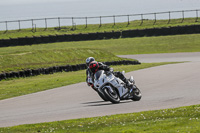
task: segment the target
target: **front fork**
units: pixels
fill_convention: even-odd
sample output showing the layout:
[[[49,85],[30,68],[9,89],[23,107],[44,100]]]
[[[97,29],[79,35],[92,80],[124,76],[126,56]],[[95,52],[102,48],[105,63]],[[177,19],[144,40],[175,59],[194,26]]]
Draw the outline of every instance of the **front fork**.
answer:
[[[130,99],[134,96],[132,96],[133,90],[134,92],[137,88],[138,87],[134,84],[132,88],[123,96],[122,95],[123,99]]]

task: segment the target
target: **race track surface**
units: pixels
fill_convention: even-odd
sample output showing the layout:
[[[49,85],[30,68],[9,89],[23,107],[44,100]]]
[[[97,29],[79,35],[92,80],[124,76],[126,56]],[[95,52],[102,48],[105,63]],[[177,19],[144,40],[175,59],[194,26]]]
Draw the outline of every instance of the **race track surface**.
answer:
[[[179,61],[177,62],[186,61],[194,61],[192,62],[200,61],[200,52],[195,52],[191,53],[171,53],[155,54],[147,54],[131,55],[119,55],[119,57],[123,57],[128,58],[136,59],[143,63],[160,62],[175,62]]]
[[[160,58],[163,57],[162,62],[166,62],[167,59],[170,55],[170,57],[173,62],[175,57],[180,59],[175,61],[192,61],[183,63],[173,64],[155,67],[145,69],[127,73],[126,76],[134,75],[135,80],[137,85],[141,90],[143,96],[141,101],[136,102],[129,100],[123,101],[119,104],[112,104],[109,102],[105,102],[90,88],[84,83],[80,83],[63,87],[53,89],[28,95],[12,98],[0,101],[0,127],[13,126],[15,125],[26,124],[55,121],[79,118],[91,117],[108,115],[125,113],[129,113],[143,111],[177,107],[198,104],[200,104],[200,53],[179,53],[182,55],[176,54],[157,55],[152,55],[152,62],[155,62],[156,58]],[[142,60],[138,59],[142,62],[145,62],[145,55],[141,55]],[[130,58],[135,58],[135,56],[127,56]],[[151,61],[151,57],[146,60]],[[167,58],[166,60],[163,58]]]

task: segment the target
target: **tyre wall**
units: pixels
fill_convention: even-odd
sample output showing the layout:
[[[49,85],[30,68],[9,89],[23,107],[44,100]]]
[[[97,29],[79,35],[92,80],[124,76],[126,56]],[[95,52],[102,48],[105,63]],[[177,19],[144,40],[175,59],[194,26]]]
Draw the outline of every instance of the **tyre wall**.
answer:
[[[22,71],[15,72],[1,73],[0,74],[0,80],[5,79],[13,78],[26,77],[35,76],[43,74],[52,74],[58,72],[67,72],[83,70],[87,69],[87,68],[86,64],[78,64],[76,65],[71,65],[57,66],[45,68],[34,69],[30,69]],[[131,61],[126,60],[122,61],[117,61],[107,62],[103,62],[107,65],[133,65],[140,64],[140,62],[136,61]]]
[[[109,32],[103,32],[79,34],[71,34],[57,35],[41,36],[35,37],[37,36],[20,38],[0,39],[0,47],[17,46],[28,45],[46,43],[63,42],[78,41],[95,40],[110,39],[127,38],[134,37],[153,36],[175,35],[182,34],[189,34],[200,33],[200,25],[192,25],[188,26],[180,26],[174,27],[158,28],[134,30],[115,31]]]

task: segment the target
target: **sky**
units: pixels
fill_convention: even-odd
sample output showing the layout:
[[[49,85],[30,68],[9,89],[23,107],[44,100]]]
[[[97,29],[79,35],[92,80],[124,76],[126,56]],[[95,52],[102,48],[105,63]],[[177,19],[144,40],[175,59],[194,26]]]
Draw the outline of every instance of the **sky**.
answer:
[[[53,17],[57,16],[62,17],[62,16],[73,17],[78,17],[85,16],[83,17],[96,16],[117,15],[134,14],[160,12],[185,10],[189,10],[200,9],[199,4],[200,6],[200,0],[0,0],[0,21],[30,18]]]
[[[41,18],[64,17],[86,17],[103,16],[122,15],[133,14],[150,13],[159,12],[176,11],[200,9],[200,1],[200,0],[0,0],[0,21],[10,21],[17,20],[32,19]],[[195,17],[197,12],[191,12],[193,14],[185,13],[185,17]],[[177,13],[175,14],[171,14],[171,17],[182,17],[182,13]],[[168,13],[163,15],[157,15],[157,18],[168,18]],[[0,23],[0,29],[5,27],[5,23]],[[149,16],[143,16],[147,19],[152,19],[153,15]],[[14,23],[9,23],[9,27],[13,27],[11,26],[16,24]],[[93,23],[93,18],[88,22]],[[109,18],[101,21],[108,21]],[[135,17],[131,19],[139,19]],[[67,21],[67,23],[71,23],[71,21]],[[127,20],[127,17],[125,17],[124,20]],[[99,20],[94,20],[95,22],[98,21],[99,23]],[[47,24],[49,25],[52,23],[50,22]],[[76,23],[80,23],[77,20]],[[25,24],[21,24],[22,27]],[[118,19],[116,17],[116,22]],[[66,23],[65,21],[61,23]],[[199,14],[200,14],[200,10],[199,10]],[[41,23],[43,24],[43,20]],[[39,22],[41,21],[36,21]],[[18,22],[17,25],[18,27]],[[26,24],[29,25],[31,24]]]
[[[86,1],[84,0],[1,0],[0,5],[10,5],[21,4],[25,4],[38,3],[42,3],[57,2],[73,2],[82,1]],[[153,3],[157,1],[157,2],[159,1],[160,4],[160,1],[166,2],[162,0],[132,0],[134,2],[139,2],[137,1],[148,3]],[[174,1],[184,2],[188,2],[188,4],[191,3],[196,2],[200,2],[200,0],[173,0]],[[167,0],[166,0],[167,2],[171,1],[172,2],[172,0]],[[116,0],[116,2],[120,1],[121,0]],[[92,0],[94,1],[96,0]],[[108,1],[110,0],[106,0]]]
[[[4,4],[8,5],[9,3],[9,5],[16,4],[26,4],[33,3],[37,3],[40,2],[38,3],[53,2],[61,2],[76,1],[85,1],[83,0],[1,0],[0,5],[6,5]],[[187,1],[189,2],[194,1],[192,2],[196,1],[200,1],[200,0],[177,0],[180,1]],[[136,2],[137,1],[143,1],[141,0],[132,0]],[[153,0],[147,0],[150,2],[155,1]],[[164,0],[160,0],[158,1],[162,1]],[[115,0],[117,1],[119,0]]]
[[[54,2],[58,2],[71,1],[78,1],[76,0],[1,0],[0,5],[9,5],[20,4],[24,4],[39,3]]]

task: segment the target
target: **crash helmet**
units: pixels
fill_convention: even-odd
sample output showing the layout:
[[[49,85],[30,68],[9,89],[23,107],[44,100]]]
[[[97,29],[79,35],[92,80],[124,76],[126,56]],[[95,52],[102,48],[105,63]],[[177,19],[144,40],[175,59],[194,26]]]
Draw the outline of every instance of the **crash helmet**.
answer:
[[[89,64],[89,68],[92,73],[96,73],[98,71],[99,67],[99,65],[97,61],[93,61]]]
[[[95,61],[94,57],[88,57],[86,60],[86,64],[89,68],[89,64],[93,61]]]

